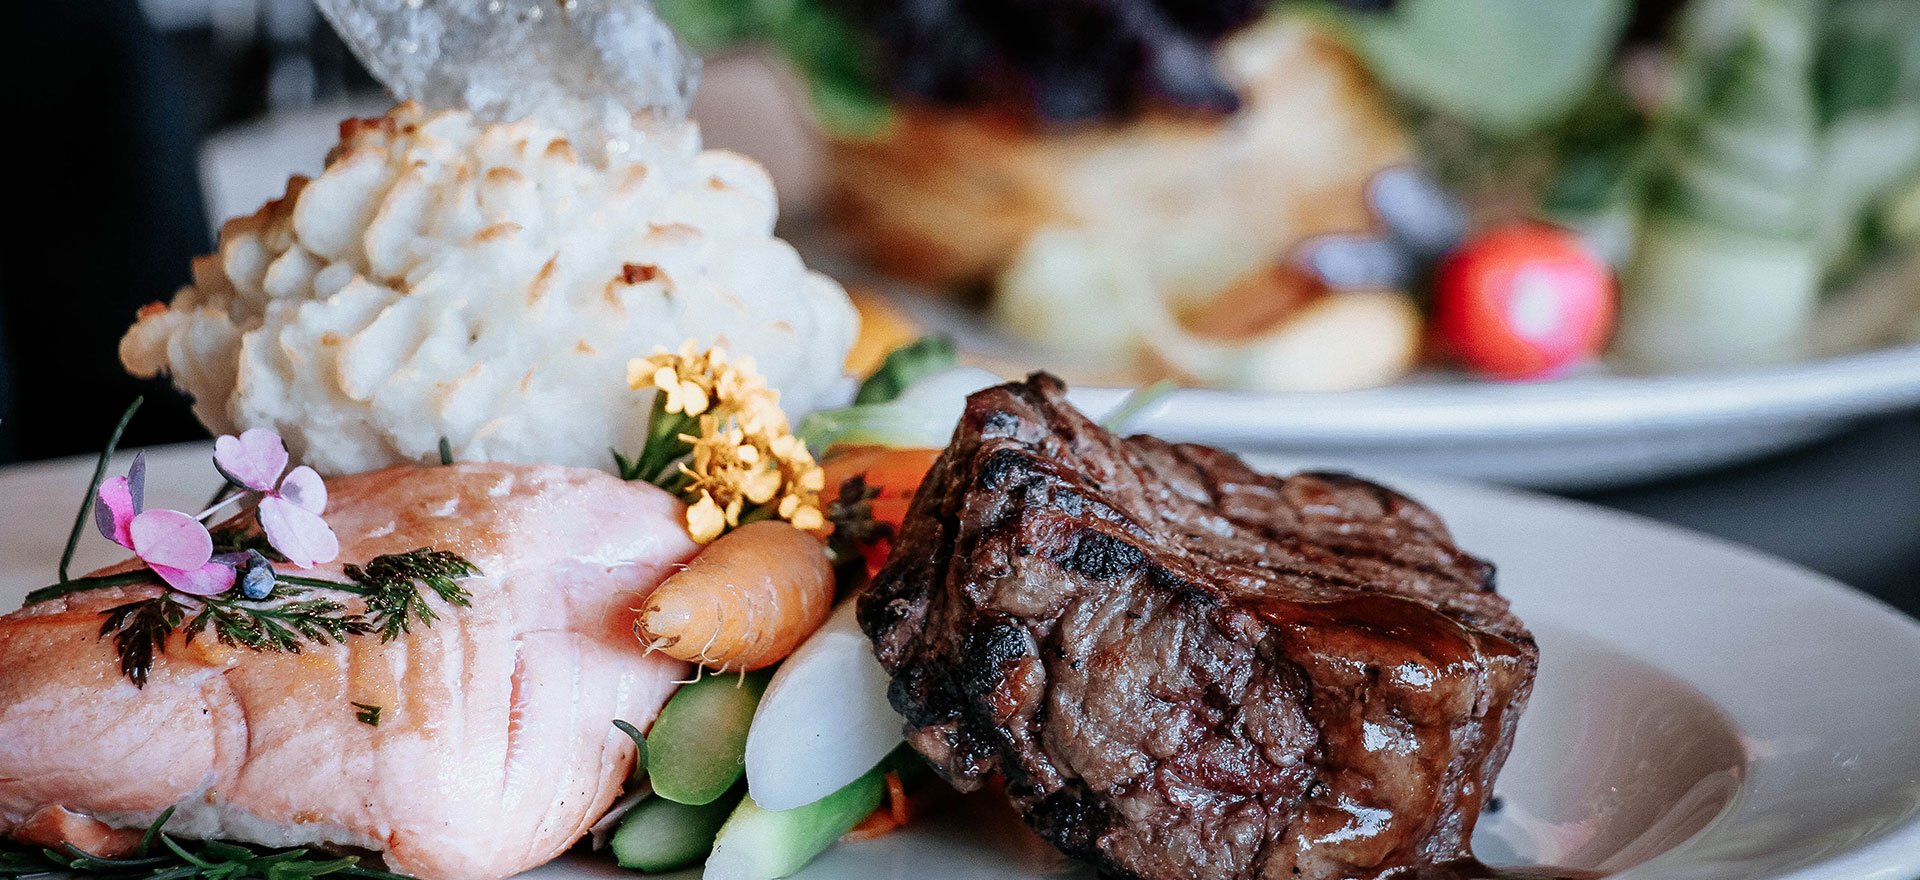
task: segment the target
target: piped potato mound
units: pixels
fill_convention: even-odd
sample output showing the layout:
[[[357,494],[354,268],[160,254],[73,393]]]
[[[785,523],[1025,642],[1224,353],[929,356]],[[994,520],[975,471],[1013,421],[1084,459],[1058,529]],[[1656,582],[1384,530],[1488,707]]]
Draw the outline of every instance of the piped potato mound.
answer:
[[[603,162],[586,160],[559,130],[528,121],[484,126],[464,111],[431,112],[404,102],[382,118],[348,121],[319,178],[293,178],[284,196],[222,228],[218,252],[195,261],[193,285],[144,310],[121,344],[122,361],[137,376],[167,374],[194,399],[197,416],[216,434],[263,426],[280,432],[296,454],[324,473],[339,474],[436,459],[442,436],[460,460],[516,460],[611,468],[608,450],[640,448],[648,425],[648,399],[630,392],[624,379],[627,361],[695,338],[752,358],[792,413],[817,407],[835,392],[858,319],[838,283],[807,269],[793,248],[772,234],[777,207],[772,183],[761,166],[737,154],[704,149],[690,125],[650,123],[616,132]]]

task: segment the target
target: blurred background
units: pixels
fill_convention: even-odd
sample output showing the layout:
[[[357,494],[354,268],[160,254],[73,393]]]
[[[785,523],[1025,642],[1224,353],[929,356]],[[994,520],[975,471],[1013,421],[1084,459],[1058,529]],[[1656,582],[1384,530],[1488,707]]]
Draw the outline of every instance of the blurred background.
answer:
[[[960,336],[975,361],[1010,372],[1043,363],[1084,385],[1132,386],[1167,377],[1198,393],[1169,406],[1267,411],[1272,449],[1309,459],[1511,481],[1701,529],[1799,561],[1920,614],[1920,218],[1920,5],[1907,0],[1599,0],[1576,7],[1500,0],[1356,0],[1344,3],[797,0],[660,0],[660,9],[710,61],[696,112],[710,144],[747,152],[769,166],[783,194],[783,232],[858,294],[869,323],[904,338],[934,329]],[[135,311],[187,283],[191,258],[212,251],[217,224],[281,193],[289,173],[318,174],[340,118],[382,113],[389,102],[308,0],[93,0],[21,6],[6,36],[5,74],[27,213],[0,246],[0,464],[93,451],[127,397],[149,396],[130,446],[205,436],[167,384],[127,379],[114,352]],[[1316,419],[1369,428],[1307,436],[1293,430]]]

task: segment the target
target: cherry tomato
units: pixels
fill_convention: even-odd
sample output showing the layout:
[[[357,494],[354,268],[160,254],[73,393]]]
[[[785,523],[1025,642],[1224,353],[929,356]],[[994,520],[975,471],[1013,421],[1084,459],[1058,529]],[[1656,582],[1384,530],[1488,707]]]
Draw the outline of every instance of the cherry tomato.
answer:
[[[1475,370],[1495,378],[1514,380],[1550,377],[1601,351],[1611,330],[1616,307],[1616,287],[1611,270],[1569,231],[1531,223],[1502,227],[1472,239],[1450,254],[1439,268],[1435,302],[1435,326],[1440,342]]]

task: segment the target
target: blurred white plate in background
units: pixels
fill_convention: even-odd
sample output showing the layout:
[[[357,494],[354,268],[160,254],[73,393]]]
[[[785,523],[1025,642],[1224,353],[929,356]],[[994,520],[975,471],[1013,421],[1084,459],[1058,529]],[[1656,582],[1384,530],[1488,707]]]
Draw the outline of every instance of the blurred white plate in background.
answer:
[[[1326,394],[1266,394],[1181,388],[1145,409],[1127,429],[1240,450],[1279,453],[1327,466],[1423,473],[1548,489],[1592,489],[1678,475],[1744,461],[1798,446],[1842,430],[1855,419],[1920,404],[1920,347],[1908,347],[1793,364],[1731,372],[1656,376],[1592,376],[1529,384],[1501,384],[1460,379],[1411,382],[1372,390]],[[1092,410],[1124,395],[1126,390],[1087,388],[1074,395]]]

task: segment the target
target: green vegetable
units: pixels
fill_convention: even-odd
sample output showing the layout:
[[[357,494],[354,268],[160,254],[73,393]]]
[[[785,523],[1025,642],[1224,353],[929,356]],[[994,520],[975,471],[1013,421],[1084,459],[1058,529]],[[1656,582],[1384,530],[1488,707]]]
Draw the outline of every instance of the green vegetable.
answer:
[[[885,403],[856,405],[836,410],[818,411],[807,416],[795,434],[818,453],[835,444],[869,444],[908,447],[943,447],[949,440],[970,393],[1001,382],[998,376],[973,367],[953,367],[917,380],[898,397]]]
[[[1632,10],[1630,0],[1579,0],[1572,2],[1544,0],[1402,0],[1391,14],[1347,15],[1354,44],[1373,72],[1396,91],[1431,108],[1454,114],[1489,132],[1509,137],[1553,121],[1580,100],[1603,70]]]
[[[776,880],[798,872],[879,806],[884,795],[884,773],[889,764],[885,760],[867,774],[821,800],[791,810],[775,812],[760,808],[750,797],[742,801],[721,830],[703,874],[704,880]]]
[[[649,798],[636,806],[624,817],[610,844],[615,859],[621,867],[647,872],[661,872],[688,866],[700,861],[712,850],[717,834],[744,794],[744,786],[736,785],[726,796],[705,805],[688,805],[658,797]]]
[[[861,384],[852,403],[859,405],[886,403],[897,399],[913,384],[924,378],[952,367],[957,363],[957,352],[952,340],[943,336],[931,335],[895,349],[887,355],[878,369]]]
[[[690,805],[705,805],[720,799],[743,775],[745,742],[753,716],[773,671],[763,670],[742,677],[711,675],[680,688],[670,700],[646,736],[648,770],[655,792],[668,800]]]

